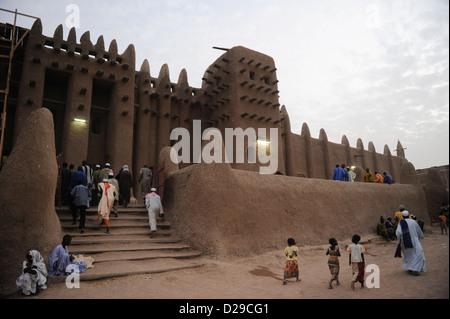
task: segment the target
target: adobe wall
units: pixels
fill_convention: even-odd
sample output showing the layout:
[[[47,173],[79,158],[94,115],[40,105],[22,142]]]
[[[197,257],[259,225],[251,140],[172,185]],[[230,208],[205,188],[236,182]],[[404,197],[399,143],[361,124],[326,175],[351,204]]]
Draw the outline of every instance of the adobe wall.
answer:
[[[131,166],[133,149],[134,94],[135,54],[133,45],[129,46],[122,54],[118,53],[117,44],[114,39],[106,52],[103,36],[99,37],[95,45],[91,42],[89,31],[80,36],[80,43],[77,43],[75,27],[71,29],[66,39],[63,38],[63,27],[59,24],[52,37],[43,36],[41,22],[38,18],[32,26],[26,47],[15,117],[14,141],[20,133],[23,125],[31,112],[46,106],[57,104],[59,109],[52,112],[63,112],[62,118],[58,118],[55,122],[63,122],[62,130],[57,138],[61,141],[61,149],[56,151],[63,153],[63,161],[80,165],[86,158],[91,165],[110,163],[116,172],[125,164]],[[110,103],[104,106],[106,115],[101,119],[101,134],[92,134],[91,125],[94,109],[99,107],[95,103],[94,93],[97,87],[96,83],[110,86]],[[46,83],[46,78],[49,73],[54,74],[58,88]],[[74,118],[86,120],[86,124],[75,122]]]
[[[329,238],[346,239],[358,232],[362,237],[376,235],[376,226],[380,216],[393,216],[399,205],[404,204],[410,212],[429,225],[425,194],[420,186],[399,184],[349,183],[311,178],[304,178],[275,175],[262,175],[255,172],[232,169],[228,164],[205,164],[201,163],[170,173],[166,180],[164,194],[164,209],[172,225],[181,236],[194,247],[223,256],[240,256],[260,253],[272,249],[284,249],[287,238],[294,237],[299,245],[326,244]]]
[[[447,169],[443,168],[432,167],[425,170],[420,170],[421,172],[417,175],[425,194],[427,201],[428,212],[430,218],[433,222],[437,222],[440,220],[438,218],[442,204],[444,202],[447,206],[449,202],[449,192],[448,175],[449,171],[447,165]]]
[[[52,113],[47,109],[41,107],[38,111],[32,112],[24,123],[23,130],[19,136],[16,144],[0,173],[0,265],[0,296],[17,291],[15,281],[22,271],[22,264],[28,251],[34,249],[39,250],[47,266],[49,256],[53,248],[62,241],[62,232],[60,222],[55,210],[55,193],[58,170],[56,160],[54,141]]]
[[[181,71],[177,83],[171,83],[168,64],[162,65],[158,77],[151,77],[149,62],[145,59],[140,70],[136,72],[134,46],[130,45],[123,53],[119,55],[116,41],[112,40],[107,51],[101,35],[93,45],[88,31],[82,34],[77,44],[75,27],[71,29],[65,40],[62,25],[57,27],[52,37],[43,36],[41,20],[35,20],[27,41],[15,118],[14,131],[15,139],[21,130],[22,124],[32,111],[56,102],[58,106],[56,112],[63,112],[55,120],[61,131],[56,128],[57,145],[63,156],[63,161],[79,165],[86,158],[90,165],[110,163],[116,173],[126,163],[136,178],[143,165],[154,166],[154,172],[158,171],[158,156],[161,149],[174,143],[170,138],[170,132],[175,128],[184,127],[192,134],[193,119],[202,120],[202,132],[209,127],[218,128],[224,137],[224,128],[258,129],[263,127],[270,136],[269,128],[278,128],[278,169],[289,176],[304,176],[309,178],[330,179],[336,163],[343,163],[356,166],[359,173],[368,167],[372,170],[388,171],[396,182],[404,183],[404,177],[396,168],[405,160],[402,147],[397,147],[397,156],[391,156],[389,149],[385,147],[383,154],[377,153],[370,141],[367,150],[359,138],[356,147],[351,147],[344,135],[341,145],[329,142],[324,129],[320,129],[319,138],[312,138],[307,125],[303,125],[301,135],[292,134],[288,113],[284,106],[280,107],[277,75],[274,59],[262,53],[240,46],[230,48],[207,68],[204,74],[202,88],[189,87],[186,70]],[[232,162],[231,167],[258,172],[259,164]],[[251,151],[256,149],[256,141],[245,140],[244,157]],[[105,105],[99,105],[99,95],[111,95]],[[54,88],[46,82],[48,74],[53,74]],[[135,178],[134,193],[139,195],[140,187]],[[82,118],[88,122],[82,124],[74,122],[74,118]],[[182,168],[190,164],[181,163]]]
[[[285,143],[286,161],[291,161],[291,165],[286,172],[286,175],[323,179],[332,179],[333,171],[337,163],[356,167],[355,171],[357,175],[356,181],[361,181],[366,168],[369,168],[372,173],[376,171],[381,173],[385,171],[389,173],[393,179],[393,183],[412,184],[419,185],[420,182],[415,171],[414,166],[401,156],[392,156],[388,147],[385,146],[383,154],[377,153],[372,142],[370,142],[365,150],[362,140],[358,138],[356,147],[351,147],[345,135],[343,136],[341,144],[329,142],[325,130],[321,129],[319,133],[319,138],[312,138],[308,127],[304,122],[301,134],[296,134],[289,131],[285,131]],[[402,148],[400,142],[396,150]]]

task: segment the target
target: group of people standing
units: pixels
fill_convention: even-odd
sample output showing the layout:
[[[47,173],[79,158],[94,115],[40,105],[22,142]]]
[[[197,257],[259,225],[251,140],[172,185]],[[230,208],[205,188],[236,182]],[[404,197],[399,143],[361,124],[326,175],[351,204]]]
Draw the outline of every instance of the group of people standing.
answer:
[[[393,255],[396,258],[402,258],[403,252],[403,263],[402,268],[406,270],[414,276],[419,276],[421,272],[426,272],[426,262],[422,246],[419,240],[424,239],[422,227],[419,224],[405,208],[404,205],[401,205],[395,221],[394,235],[399,241],[396,249]],[[352,268],[351,288],[354,289],[357,282],[361,283],[361,288],[365,287],[364,283],[365,271],[365,258],[364,260],[365,247],[360,243],[361,237],[357,234],[352,235],[352,242],[347,248],[349,259],[349,264]],[[289,278],[294,278],[299,282],[299,266],[298,262],[299,250],[294,239],[290,237],[287,242],[288,244],[284,251],[286,259],[283,276],[283,284],[286,285]],[[334,238],[329,238],[330,245],[326,252],[328,259],[327,263],[331,274],[331,277],[328,283],[328,288],[333,289],[332,283],[336,280],[336,285],[340,285],[339,277],[340,267],[339,258],[342,256],[338,246],[338,241]]]
[[[132,175],[127,165],[123,166],[118,174],[115,177],[110,163],[106,163],[102,169],[98,163],[93,170],[88,164],[87,161],[83,161],[76,171],[72,173],[68,167],[67,163],[63,163],[63,167],[61,173],[61,180],[62,204],[70,206],[73,220],[72,225],[76,224],[76,219],[79,212],[80,220],[79,224],[80,232],[84,233],[86,217],[86,208],[93,206],[98,206],[99,221],[106,225],[106,233],[109,233],[110,228],[109,223],[109,216],[111,209],[118,218],[118,205],[123,205],[125,208],[130,201],[132,182]]]
[[[131,195],[131,189],[133,186],[133,177],[127,164],[123,166],[116,176],[111,168],[110,163],[106,163],[103,168],[98,163],[93,170],[88,164],[86,160],[81,164],[75,172],[71,172],[66,163],[64,163],[61,174],[62,196],[64,205],[70,205],[72,213],[73,223],[74,226],[79,212],[80,215],[79,227],[82,234],[84,232],[86,217],[86,208],[93,206],[98,206],[98,211],[99,223],[105,225],[106,228],[105,233],[110,234],[110,215],[111,211],[118,218],[118,206],[126,207],[130,203]],[[158,211],[161,217],[165,218],[160,197],[156,193],[156,189],[152,187],[152,182],[153,174],[152,169],[145,165],[140,169],[138,181],[141,185],[141,196],[145,203],[148,211],[150,228],[152,238],[156,230],[156,214]]]
[[[334,169],[332,177],[333,180],[342,181],[354,182],[356,178],[356,174],[352,168],[343,164],[338,163]],[[385,171],[381,174],[376,170],[373,175],[369,168],[366,168],[366,171],[364,175],[364,182],[368,182],[383,183],[390,184],[393,182],[391,176]],[[375,174],[375,179],[373,178]]]
[[[354,182],[356,177],[356,173],[349,167],[351,166],[345,166],[345,164],[336,164],[336,166],[334,170],[333,169],[333,174],[332,179],[334,180],[341,181]]]

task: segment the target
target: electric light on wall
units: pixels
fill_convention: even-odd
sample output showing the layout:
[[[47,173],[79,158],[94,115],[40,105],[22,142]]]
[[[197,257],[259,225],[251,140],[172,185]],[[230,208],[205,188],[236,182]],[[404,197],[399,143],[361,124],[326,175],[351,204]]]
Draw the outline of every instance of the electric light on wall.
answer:
[[[270,144],[270,141],[267,140],[263,138],[257,137],[257,143],[260,144],[266,145]]]
[[[86,120],[85,119],[75,118],[74,117],[74,121],[80,123],[86,123]]]

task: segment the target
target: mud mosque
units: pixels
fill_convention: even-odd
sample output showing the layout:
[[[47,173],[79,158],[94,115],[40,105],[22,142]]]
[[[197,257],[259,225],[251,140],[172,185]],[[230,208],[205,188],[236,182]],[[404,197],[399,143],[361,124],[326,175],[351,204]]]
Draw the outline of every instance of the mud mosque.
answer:
[[[441,202],[448,199],[448,166],[442,169],[431,168],[419,174],[407,159],[399,140],[394,156],[387,145],[380,152],[370,141],[366,147],[361,139],[352,147],[344,134],[340,143],[329,142],[324,128],[320,130],[319,138],[313,138],[305,122],[299,135],[292,132],[288,112],[289,106],[280,105],[277,72],[274,58],[239,45],[228,49],[204,71],[202,88],[189,86],[186,70],[181,71],[176,84],[170,81],[168,64],[162,66],[157,77],[151,76],[149,63],[145,59],[140,67],[136,66],[135,49],[132,43],[120,54],[115,39],[107,47],[102,35],[93,43],[88,32],[83,33],[78,44],[75,27],[65,36],[60,24],[51,36],[43,35],[41,20],[37,19],[30,30],[0,23],[1,56],[7,55],[12,38],[18,43],[11,63],[11,76],[7,84],[8,63],[1,63],[0,87],[9,86],[6,100],[4,90],[0,98],[4,103],[2,133],[2,155],[8,160],[30,115],[43,108],[50,110],[53,116],[55,156],[60,154],[63,162],[79,165],[85,159],[92,166],[109,162],[116,173],[125,163],[136,177],[144,165],[153,166],[156,173],[160,170],[162,154],[176,142],[169,138],[173,128],[182,127],[192,132],[193,120],[201,120],[202,129],[217,128],[224,134],[225,128],[278,128],[278,168],[285,176],[257,174],[260,163],[187,164],[167,165],[164,194],[165,211],[180,235],[197,248],[211,249],[224,254],[236,254],[245,242],[246,249],[260,252],[270,248],[284,246],[286,236],[294,236],[301,242],[327,241],[329,230],[337,237],[355,232],[373,232],[373,223],[382,215],[393,214],[400,204],[404,204],[421,219],[429,223]],[[355,167],[356,183],[340,183],[330,180],[336,163],[344,163]],[[392,185],[361,183],[366,166],[372,171],[388,171],[394,181]],[[257,139],[245,141],[245,157],[256,145]],[[7,193],[5,185],[0,201],[16,196],[13,191]],[[135,177],[134,194],[141,193]],[[367,219],[375,220],[369,226]]]
[[[186,70],[181,71],[176,84],[170,81],[168,65],[163,65],[157,77],[151,77],[149,62],[145,60],[137,72],[135,62],[135,48],[130,44],[121,55],[114,39],[106,50],[102,35],[93,45],[88,32],[84,33],[77,44],[75,27],[64,39],[62,24],[57,28],[52,37],[43,35],[41,21],[37,20],[21,43],[13,64],[13,84],[8,101],[3,155],[9,155],[25,120],[31,112],[42,107],[48,108],[53,113],[56,153],[61,154],[64,162],[77,164],[86,159],[91,165],[111,163],[114,171],[118,171],[124,164],[129,165],[136,176],[142,166],[146,164],[158,169],[158,154],[164,147],[173,145],[169,134],[174,128],[183,127],[192,132],[193,119],[201,120],[203,130],[209,127],[218,128],[223,134],[225,128],[277,128],[279,133],[278,140],[278,170],[289,176],[298,176],[310,178],[330,179],[335,163],[345,163],[356,167],[358,171],[357,178],[361,178],[363,170],[368,167],[373,171],[388,171],[397,183],[405,183],[412,171],[404,172],[399,168],[406,160],[402,145],[398,142],[395,157],[386,145],[383,151],[377,153],[371,141],[365,150],[362,140],[358,139],[356,147],[351,147],[347,138],[343,135],[341,144],[329,143],[325,130],[321,129],[319,139],[313,138],[305,122],[299,135],[291,132],[287,109],[279,104],[279,93],[275,62],[267,55],[239,46],[229,49],[207,68],[204,74],[202,88],[195,88],[188,85]],[[245,163],[232,163],[232,168],[256,170],[257,165]],[[2,25],[2,36],[7,39],[11,31],[7,25]],[[256,141],[246,141],[245,150],[255,146]],[[18,28],[18,37],[24,34],[26,30]]]

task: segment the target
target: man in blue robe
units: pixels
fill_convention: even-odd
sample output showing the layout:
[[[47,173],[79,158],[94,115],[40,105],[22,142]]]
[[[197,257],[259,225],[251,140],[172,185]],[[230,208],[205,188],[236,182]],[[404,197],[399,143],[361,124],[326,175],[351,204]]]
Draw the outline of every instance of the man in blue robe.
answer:
[[[334,180],[343,181],[344,179],[344,174],[343,170],[338,163],[336,166],[333,172],[333,175],[332,179]]]
[[[84,262],[78,263],[74,261],[74,257],[68,252],[68,246],[70,245],[72,238],[70,235],[65,235],[63,238],[62,243],[55,247],[51,253],[49,257],[48,275],[53,276],[68,275],[74,271],[78,270],[77,272],[83,273],[88,265]],[[70,265],[74,265],[78,267],[68,267]]]
[[[386,173],[388,172],[383,172],[384,177],[383,182],[384,183],[390,184],[392,183],[392,179],[390,175],[388,174]]]

